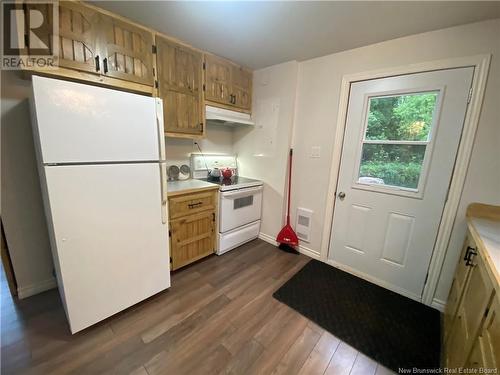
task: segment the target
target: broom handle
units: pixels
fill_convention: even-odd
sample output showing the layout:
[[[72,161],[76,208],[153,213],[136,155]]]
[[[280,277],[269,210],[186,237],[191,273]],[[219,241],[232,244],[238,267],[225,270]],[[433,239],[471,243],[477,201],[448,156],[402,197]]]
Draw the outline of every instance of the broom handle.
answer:
[[[288,197],[287,216],[287,225],[290,225],[290,210],[291,192],[291,188],[292,168],[292,161],[293,149],[290,149],[289,171],[288,190]]]

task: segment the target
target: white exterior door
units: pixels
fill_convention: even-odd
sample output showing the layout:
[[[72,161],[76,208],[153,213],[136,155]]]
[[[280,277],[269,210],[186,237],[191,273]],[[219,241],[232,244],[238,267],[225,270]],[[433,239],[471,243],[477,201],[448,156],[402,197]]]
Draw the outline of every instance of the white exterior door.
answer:
[[[421,297],[454,165],[462,130],[474,68],[460,68],[400,76],[353,83],[351,87],[344,140],[330,244],[329,259],[337,266],[387,288],[417,300]]]

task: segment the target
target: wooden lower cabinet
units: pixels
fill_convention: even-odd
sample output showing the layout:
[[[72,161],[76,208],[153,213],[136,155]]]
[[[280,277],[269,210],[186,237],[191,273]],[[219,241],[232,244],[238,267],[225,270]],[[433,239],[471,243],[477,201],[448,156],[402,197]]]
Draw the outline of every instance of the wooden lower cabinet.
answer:
[[[461,299],[472,268],[466,265],[466,256],[471,249],[476,249],[476,246],[472,238],[467,238],[464,244],[456,270],[452,283],[445,311],[444,317],[445,335],[444,333],[445,340],[447,339],[454,319],[456,315],[459,303]]]
[[[169,198],[169,211],[171,220],[169,221],[170,233],[171,270],[175,270],[214,253],[216,245],[216,218],[217,198],[218,190],[215,189],[201,193],[189,193]]]
[[[494,282],[491,278],[482,255],[482,251],[474,242],[471,235],[469,234],[459,261],[450,292],[445,312],[445,335],[444,366],[451,368],[496,368],[500,363],[500,324],[498,314],[500,315],[499,298],[495,291]]]

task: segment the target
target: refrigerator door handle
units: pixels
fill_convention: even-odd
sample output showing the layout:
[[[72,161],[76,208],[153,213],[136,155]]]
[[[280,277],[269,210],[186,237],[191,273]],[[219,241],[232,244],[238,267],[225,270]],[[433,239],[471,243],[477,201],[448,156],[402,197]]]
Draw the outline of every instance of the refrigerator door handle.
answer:
[[[163,115],[163,104],[161,99],[157,98],[156,101],[156,117],[158,133],[159,151],[160,153],[159,158],[160,156],[160,161],[166,161],[165,142],[164,124]]]
[[[165,224],[167,223],[167,182],[166,184],[167,178],[167,173],[166,164],[165,162],[161,162],[159,163],[160,169],[160,173],[161,185],[160,183],[161,189],[161,209],[162,223]]]

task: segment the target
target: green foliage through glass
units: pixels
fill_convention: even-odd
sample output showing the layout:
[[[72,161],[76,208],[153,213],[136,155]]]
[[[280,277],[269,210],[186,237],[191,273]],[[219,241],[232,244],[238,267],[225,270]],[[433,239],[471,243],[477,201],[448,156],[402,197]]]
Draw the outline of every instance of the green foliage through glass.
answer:
[[[363,144],[362,155],[358,183],[381,184],[413,189],[417,189],[421,173],[426,148],[426,144],[397,144],[398,141],[415,142],[429,142],[433,117],[438,96],[438,92],[427,92],[423,93],[409,94],[395,96],[375,97],[370,99],[368,118],[365,140],[372,142]]]
[[[426,145],[403,145],[381,144],[363,144],[362,156],[359,177],[369,177],[377,179],[382,179],[377,183],[388,185],[414,189],[418,187],[421,169],[425,153]]]
[[[417,141],[427,141],[432,124],[433,115],[438,93],[436,92],[425,93],[411,94],[396,96],[370,98],[370,104],[366,137],[367,140],[394,140]]]

